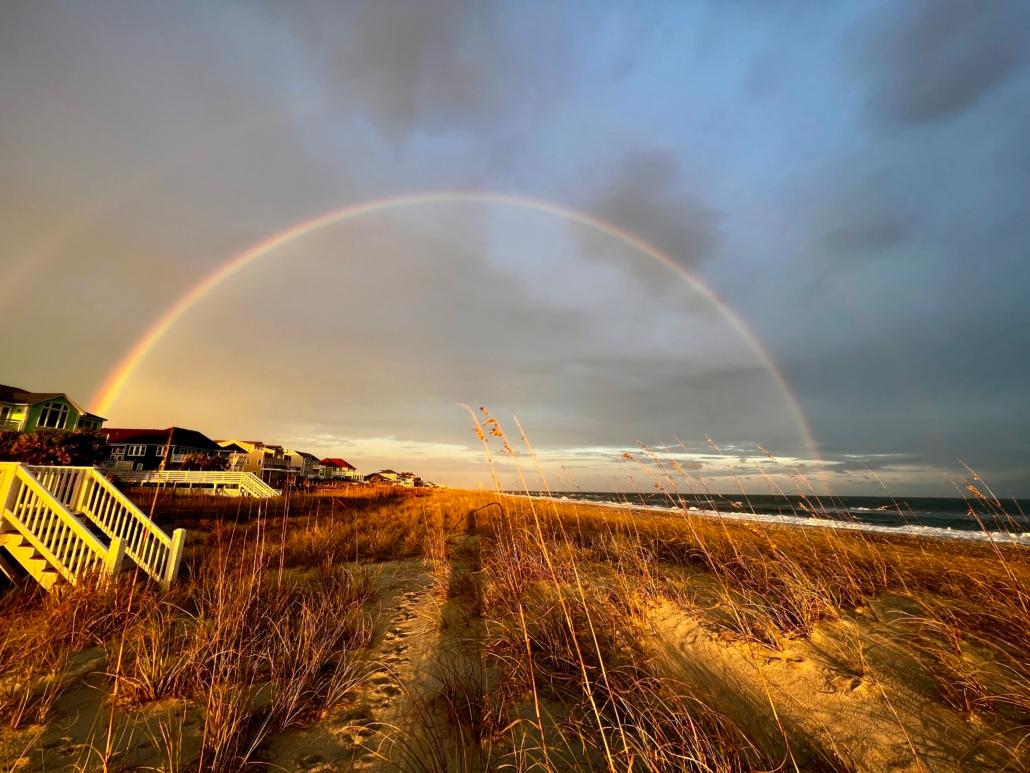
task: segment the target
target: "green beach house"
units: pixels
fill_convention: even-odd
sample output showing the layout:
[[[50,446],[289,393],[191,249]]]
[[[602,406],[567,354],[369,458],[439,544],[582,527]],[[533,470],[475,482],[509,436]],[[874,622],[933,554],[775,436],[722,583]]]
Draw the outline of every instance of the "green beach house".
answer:
[[[53,429],[98,431],[106,419],[87,412],[63,393],[37,393],[6,385],[0,385],[0,431],[9,431],[32,432],[38,429]]]

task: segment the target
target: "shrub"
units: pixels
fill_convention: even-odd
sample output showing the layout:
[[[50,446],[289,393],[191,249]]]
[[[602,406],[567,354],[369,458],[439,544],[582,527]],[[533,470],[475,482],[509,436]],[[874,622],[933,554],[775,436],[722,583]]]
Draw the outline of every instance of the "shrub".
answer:
[[[107,441],[101,434],[94,432],[83,432],[60,430],[38,430],[32,433],[0,433],[0,461],[14,461],[30,464],[91,466],[108,458],[110,451]]]

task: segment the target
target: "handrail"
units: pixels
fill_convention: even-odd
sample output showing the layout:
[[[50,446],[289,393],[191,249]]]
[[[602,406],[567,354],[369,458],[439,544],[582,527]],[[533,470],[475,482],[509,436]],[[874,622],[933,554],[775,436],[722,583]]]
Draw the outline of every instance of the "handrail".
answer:
[[[175,470],[153,471],[123,471],[115,470],[111,473],[123,481],[131,483],[184,484],[209,484],[213,486],[236,486],[240,492],[259,497],[268,498],[279,496],[282,492],[270,486],[253,473],[240,471],[195,471]]]
[[[247,472],[241,474],[240,484],[241,490],[248,490],[253,496],[266,497],[275,497],[281,494],[280,490],[275,489],[255,474]]]
[[[0,488],[3,519],[15,528],[50,565],[73,585],[82,576],[95,570],[111,576],[119,571],[124,553],[123,542],[113,538],[110,547],[105,547],[74,514],[37,479],[29,468],[18,463],[1,463],[13,472]]]
[[[92,467],[67,467],[31,466],[30,468],[44,486],[54,494],[68,509],[83,514],[111,539],[120,539],[124,544],[126,554],[146,573],[167,588],[177,574],[185,535],[178,530],[169,536],[140,510],[98,470]]]
[[[126,554],[151,577],[167,587],[176,576],[185,532],[178,528],[171,537],[141,511],[96,468],[90,468],[78,494],[77,509],[85,515],[112,539],[120,539],[124,542]]]
[[[57,499],[70,511],[74,512],[77,508],[77,500],[82,482],[92,468],[83,466],[60,466],[26,465],[24,466],[48,492]]]

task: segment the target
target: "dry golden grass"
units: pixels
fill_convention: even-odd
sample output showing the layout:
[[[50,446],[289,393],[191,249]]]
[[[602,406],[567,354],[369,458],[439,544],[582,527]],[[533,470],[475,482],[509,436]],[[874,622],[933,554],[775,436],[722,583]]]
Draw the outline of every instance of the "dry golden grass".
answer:
[[[792,764],[775,738],[750,737],[698,697],[679,692],[652,670],[642,646],[641,610],[662,600],[674,600],[719,634],[776,650],[808,636],[821,621],[838,621],[887,592],[910,601],[912,611],[897,623],[906,644],[937,688],[938,698],[966,713],[975,722],[996,720],[1009,729],[1009,760],[1021,770],[1028,750],[1018,740],[1030,723],[1026,702],[1030,694],[1030,617],[1027,606],[1030,583],[1030,559],[1024,546],[994,547],[972,543],[946,544],[923,539],[757,524],[690,515],[637,515],[624,510],[505,496],[504,510],[479,523],[493,545],[487,563],[491,586],[487,607],[496,619],[491,646],[499,662],[506,665],[515,701],[530,695],[579,699],[579,715],[594,719],[575,728],[576,741],[592,738],[588,752],[614,769],[671,769],[690,759],[702,769],[734,769]],[[823,749],[820,766],[846,767],[833,750]],[[857,674],[869,669],[858,652],[851,665]],[[538,731],[542,754],[548,732]]]
[[[131,577],[107,586],[67,589],[53,596],[14,590],[0,597],[0,723],[11,729],[47,724],[62,693],[73,688],[67,658],[85,648],[105,648],[104,694],[89,754],[75,758],[84,769],[111,769],[120,758],[113,718],[177,701],[181,718],[162,722],[154,734],[160,757],[149,769],[226,771],[261,766],[269,744],[282,734],[330,723],[368,684],[376,633],[394,611],[373,604],[383,593],[380,573],[411,564],[437,578],[439,655],[429,687],[411,688],[399,699],[411,708],[402,724],[388,728],[391,749],[377,752],[386,768],[407,770],[566,769],[649,770],[845,770],[861,767],[847,749],[802,733],[774,712],[761,723],[733,711],[712,687],[675,673],[654,653],[653,611],[673,605],[718,641],[770,661],[830,626],[878,625],[876,606],[891,597],[902,611],[878,628],[895,638],[934,693],[927,697],[971,726],[992,728],[991,766],[1026,771],[1030,702],[1030,560],[1026,548],[741,522],[680,513],[659,514],[495,494],[454,491],[415,492],[356,488],[347,495],[298,495],[262,504],[240,500],[162,496],[155,507],[158,521],[193,528],[180,582],[164,594]],[[867,658],[866,643],[858,637],[832,643],[849,676],[877,686],[906,738],[912,716],[890,704],[889,675]],[[182,715],[198,716],[197,743],[184,742]],[[912,770],[927,768],[919,738],[910,741]],[[53,757],[30,745],[26,758],[53,766]]]

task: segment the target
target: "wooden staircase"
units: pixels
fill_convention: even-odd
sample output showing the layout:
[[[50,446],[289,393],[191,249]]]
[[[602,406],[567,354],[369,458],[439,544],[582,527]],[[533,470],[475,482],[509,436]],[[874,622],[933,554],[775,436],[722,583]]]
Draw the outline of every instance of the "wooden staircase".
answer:
[[[49,591],[64,582],[76,584],[89,575],[109,577],[119,573],[126,558],[166,589],[177,575],[185,537],[185,531],[179,528],[170,537],[136,507],[95,468],[35,466],[11,462],[0,462],[0,573],[14,580],[22,571]]]
[[[234,496],[246,496],[266,499],[281,496],[282,492],[270,486],[254,473],[237,471],[192,471],[176,470],[154,471],[132,471],[112,470],[111,474],[121,482],[139,486],[158,486],[169,489],[179,489],[195,493]]]

